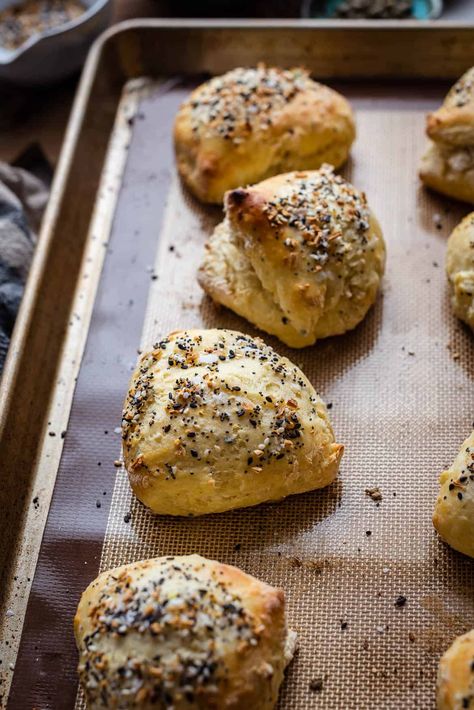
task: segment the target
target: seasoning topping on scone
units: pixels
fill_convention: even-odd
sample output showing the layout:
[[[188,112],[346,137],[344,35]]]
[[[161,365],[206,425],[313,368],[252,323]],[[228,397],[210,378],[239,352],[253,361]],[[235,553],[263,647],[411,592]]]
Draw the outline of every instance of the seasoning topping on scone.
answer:
[[[275,335],[291,347],[302,347],[313,344],[317,339],[343,333],[355,327],[365,316],[376,297],[385,266],[385,246],[380,226],[368,206],[366,196],[325,165],[320,170],[283,174],[246,188],[240,188],[227,193],[225,202],[226,218],[215,230],[207,245],[205,257],[198,275],[201,286],[214,300],[230,308],[264,330]]]
[[[197,330],[175,333],[157,343],[151,351],[144,354],[132,379],[123,414],[123,446],[125,463],[135,494],[155,512],[179,515],[203,514],[251,505],[324,486],[335,478],[343,447],[336,444],[324,404],[300,369],[259,340],[233,331]]]
[[[300,68],[286,70],[260,65],[255,68],[237,68],[221,76],[215,77],[198,87],[182,105],[176,117],[174,135],[178,171],[189,189],[203,202],[221,203],[227,190],[252,183],[273,175],[290,170],[319,168],[325,161],[337,167],[346,160],[355,135],[354,119],[349,104],[340,94],[310,78],[308,72]]]
[[[251,707],[257,710],[270,710],[275,706],[285,666],[290,662],[296,635],[286,628],[283,592],[255,579],[236,568],[194,555],[177,557],[165,557],[132,563],[103,573],[83,593],[75,619],[75,632],[79,655],[79,675],[89,708],[173,708],[177,710],[235,708]]]
[[[298,92],[318,90],[318,85],[309,78],[309,73],[301,68],[286,70],[260,65],[256,68],[237,68],[222,76],[215,77],[201,87],[198,98],[191,100],[191,119],[193,131],[198,132],[211,133],[215,132],[237,144],[241,143],[244,136],[254,131],[266,131],[272,124],[272,115],[290,102]]]

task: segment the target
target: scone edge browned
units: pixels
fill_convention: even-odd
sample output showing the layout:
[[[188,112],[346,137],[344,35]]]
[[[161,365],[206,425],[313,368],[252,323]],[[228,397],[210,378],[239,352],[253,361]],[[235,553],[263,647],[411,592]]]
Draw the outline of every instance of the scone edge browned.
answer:
[[[200,515],[250,506],[325,486],[335,480],[343,450],[342,445],[336,444],[326,408],[309,381],[298,368],[259,339],[227,330],[188,330],[171,334],[142,355],[131,381],[123,416],[123,443],[124,461],[133,491],[153,512],[172,515]]]
[[[177,115],[174,128],[174,141],[178,171],[187,186],[200,201],[221,204],[227,190],[259,181],[276,174],[293,170],[319,168],[325,161],[338,167],[347,159],[350,147],[355,137],[355,125],[351,107],[343,96],[326,86],[313,81],[304,69],[298,68],[286,70],[260,65],[255,68],[237,68],[220,77],[215,77],[198,87],[182,105]]]
[[[300,348],[314,344],[318,339],[341,334],[356,327],[363,319],[376,298],[385,268],[385,245],[380,225],[368,205],[366,196],[325,165],[319,171],[302,171],[279,175],[252,186],[231,191],[226,196],[226,217],[210,237],[198,275],[199,284],[213,300],[231,309],[264,331],[276,336],[290,347]]]
[[[295,643],[295,633],[286,629],[284,591],[272,587],[234,567],[193,555],[178,557],[165,557],[131,563],[102,573],[83,593],[74,621],[75,636],[79,652],[79,675],[89,708],[118,706],[125,699],[145,710],[172,705],[177,710],[200,707],[216,710],[220,708],[270,710],[275,706],[285,667],[291,658]]]

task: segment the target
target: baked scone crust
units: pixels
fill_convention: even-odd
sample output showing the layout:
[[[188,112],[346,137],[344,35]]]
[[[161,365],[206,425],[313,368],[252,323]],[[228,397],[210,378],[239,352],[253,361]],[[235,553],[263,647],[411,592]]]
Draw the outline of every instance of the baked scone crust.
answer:
[[[90,709],[139,707],[143,710],[158,710],[171,707],[175,710],[219,710],[223,708],[235,710],[269,710],[275,706],[285,667],[291,658],[294,633],[286,631],[284,593],[235,568],[194,555],[178,557],[166,557],[136,562],[103,573],[83,592],[74,621],[75,635],[79,653],[79,676]]]
[[[437,710],[462,710],[472,707],[474,700],[474,631],[470,631],[456,639],[440,660],[437,683]]]
[[[452,293],[451,302],[455,315],[467,324],[474,330],[474,211],[464,218],[461,222],[453,231],[448,240],[446,256],[446,270]]]
[[[385,246],[380,226],[367,204],[365,194],[357,190],[325,164],[319,171],[294,172],[277,176],[245,189],[241,188],[227,193],[225,202],[226,218],[216,229],[206,247],[206,254],[198,275],[201,286],[216,301],[230,308],[263,330],[276,336],[291,347],[299,348],[313,344],[317,339],[344,333],[358,325],[376,299],[385,264]]]
[[[474,558],[474,431],[464,442],[451,468],[441,474],[440,479],[441,487],[435,507],[433,518],[433,523],[440,536],[454,549],[469,556]]]
[[[447,95],[442,106],[435,112],[427,116],[426,132],[431,141],[425,154],[422,159],[420,169],[420,177],[427,186],[450,197],[474,204],[474,67],[471,67],[451,89]]]
[[[325,161],[338,167],[346,160],[355,135],[354,118],[349,104],[343,96],[326,86],[313,81],[305,70],[298,68],[286,70],[260,65],[255,68],[237,68],[219,77],[215,77],[198,87],[181,107],[175,120],[174,137],[178,171],[191,191],[203,202],[222,203],[225,192],[230,189],[256,182],[272,175],[291,170],[319,168]]]
[[[432,143],[428,147],[421,160],[420,171],[420,177],[426,186],[449,197],[465,202],[474,203],[474,146],[453,147]]]
[[[142,356],[132,378],[123,413],[123,454],[132,488],[139,499],[155,513],[174,515],[199,515],[249,506],[329,485],[336,477],[343,447],[335,442],[325,405],[301,371],[287,359],[279,355],[261,340],[228,330],[189,330],[171,334]]]
[[[427,116],[427,134],[432,140],[454,146],[474,145],[474,66],[469,69],[464,74],[449,91],[441,107],[436,111]]]

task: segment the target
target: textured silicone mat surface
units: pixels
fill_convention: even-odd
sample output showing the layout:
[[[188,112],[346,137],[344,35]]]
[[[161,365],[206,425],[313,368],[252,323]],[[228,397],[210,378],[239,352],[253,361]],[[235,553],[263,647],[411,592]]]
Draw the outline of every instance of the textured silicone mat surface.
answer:
[[[470,429],[473,417],[472,380],[474,365],[471,335],[451,315],[443,265],[447,235],[467,209],[422,190],[417,180],[417,163],[424,146],[424,113],[429,103],[408,97],[397,101],[379,91],[374,99],[352,99],[357,110],[358,137],[350,164],[342,172],[366,193],[384,231],[389,256],[382,294],[362,325],[351,333],[300,351],[291,351],[269,336],[264,339],[299,364],[331,407],[331,415],[337,438],[346,448],[338,481],[326,490],[295,497],[281,503],[192,520],[176,520],[153,516],[131,496],[124,470],[118,472],[101,561],[101,570],[144,557],[197,552],[238,566],[272,584],[285,588],[290,623],[299,633],[299,648],[281,693],[280,708],[427,708],[433,706],[437,658],[455,636],[474,625],[474,568],[471,561],[447,549],[437,538],[430,522],[439,473],[453,458]],[[187,327],[228,327],[255,334],[251,326],[225,309],[216,308],[202,294],[195,278],[206,236],[220,217],[220,210],[199,207],[174,178],[170,190],[141,341],[144,349],[169,331]],[[159,101],[149,97],[140,108],[147,115],[159,114]],[[365,489],[379,487],[383,500],[374,502]],[[406,604],[395,603],[403,595]]]

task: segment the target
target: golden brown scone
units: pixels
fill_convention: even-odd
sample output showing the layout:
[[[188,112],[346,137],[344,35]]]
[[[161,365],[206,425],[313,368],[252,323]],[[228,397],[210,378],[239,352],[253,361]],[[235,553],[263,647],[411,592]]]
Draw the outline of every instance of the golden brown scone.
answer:
[[[446,258],[446,271],[452,290],[452,304],[455,315],[466,323],[474,330],[474,212],[465,217],[462,221],[453,231],[448,240]]]
[[[474,67],[470,67],[449,91],[440,109],[427,116],[427,135],[434,141],[456,146],[474,145]]]
[[[427,186],[451,197],[468,202],[474,202],[474,67],[471,67],[450,90],[441,108],[427,116],[427,135],[432,140],[421,162],[420,177]]]
[[[227,190],[258,181],[275,174],[290,170],[319,168],[325,161],[337,167],[346,160],[355,135],[355,125],[351,108],[345,98],[331,89],[310,79],[308,73],[300,68],[286,70],[260,65],[256,68],[238,68],[214,78],[198,87],[181,107],[176,118],[174,134],[178,170],[190,190],[203,202],[221,203]]]
[[[452,548],[474,558],[474,432],[463,443],[459,453],[450,469],[442,473],[440,477],[441,488],[437,500],[433,517],[433,524],[440,535]]]
[[[474,631],[470,631],[456,639],[440,660],[437,684],[437,710],[461,710],[474,707]]]
[[[330,166],[323,166],[320,170],[280,175],[245,189],[241,188],[227,193],[225,202],[226,218],[216,229],[207,246],[205,257],[198,276],[201,286],[214,300],[230,308],[263,330],[276,336],[291,347],[299,348],[313,344],[318,339],[343,333],[355,327],[364,317],[375,300],[385,265],[385,245],[379,224],[367,205],[366,197],[333,171]]]
[[[286,628],[283,592],[259,581],[236,568],[195,555],[177,557],[165,557],[132,563],[103,573],[83,592],[74,621],[76,641],[79,652],[79,676],[90,710],[105,708],[155,710],[170,708],[174,710],[218,710],[225,708],[236,710],[269,710],[275,706],[285,667],[291,659],[295,643],[295,634]]]
[[[155,513],[175,515],[199,515],[250,506],[328,485],[336,477],[343,447],[335,442],[325,406],[301,371],[287,359],[280,356],[261,340],[227,330],[190,330],[173,333],[142,356],[132,379],[123,414],[123,453],[131,485],[138,498]]]
[[[474,203],[474,146],[467,146],[463,148],[450,148],[441,144],[431,143],[421,161],[420,176],[425,185],[436,191],[463,202]]]

